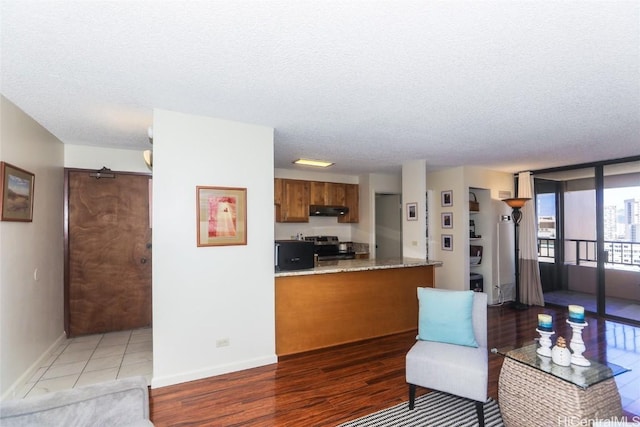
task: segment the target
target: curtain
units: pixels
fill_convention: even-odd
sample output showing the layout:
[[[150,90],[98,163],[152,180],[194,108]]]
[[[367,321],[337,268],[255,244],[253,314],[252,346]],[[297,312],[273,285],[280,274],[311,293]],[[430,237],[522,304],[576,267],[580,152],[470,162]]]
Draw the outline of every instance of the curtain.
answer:
[[[522,209],[522,218],[519,226],[520,276],[520,292],[519,299],[522,304],[533,305],[544,306],[544,299],[540,277],[540,273],[538,259],[536,221],[535,196],[533,190],[533,178],[530,172],[521,172],[518,176],[518,197],[524,197],[533,199],[526,203]]]

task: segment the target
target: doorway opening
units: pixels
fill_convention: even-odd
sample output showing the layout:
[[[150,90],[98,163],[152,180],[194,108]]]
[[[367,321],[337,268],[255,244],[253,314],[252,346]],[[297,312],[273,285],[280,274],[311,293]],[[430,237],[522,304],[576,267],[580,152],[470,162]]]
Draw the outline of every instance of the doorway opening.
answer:
[[[379,259],[402,258],[402,223],[401,194],[375,193],[375,257]]]

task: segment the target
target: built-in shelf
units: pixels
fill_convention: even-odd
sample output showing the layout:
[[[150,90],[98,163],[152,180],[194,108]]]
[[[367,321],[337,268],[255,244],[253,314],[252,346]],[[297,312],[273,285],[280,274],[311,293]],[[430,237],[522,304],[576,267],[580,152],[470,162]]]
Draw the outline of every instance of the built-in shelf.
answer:
[[[469,192],[475,194],[475,198],[479,205],[479,210],[468,210],[468,216],[469,222],[468,241],[469,247],[468,251],[469,261],[469,270],[470,288],[476,290],[479,283],[483,283],[483,291],[487,292],[492,280],[490,272],[491,264],[491,238],[490,210],[492,205],[490,191],[485,189],[470,187]],[[478,260],[475,258],[471,263],[471,257],[476,257],[481,256],[479,263],[473,263]],[[474,199],[470,194],[470,201]]]

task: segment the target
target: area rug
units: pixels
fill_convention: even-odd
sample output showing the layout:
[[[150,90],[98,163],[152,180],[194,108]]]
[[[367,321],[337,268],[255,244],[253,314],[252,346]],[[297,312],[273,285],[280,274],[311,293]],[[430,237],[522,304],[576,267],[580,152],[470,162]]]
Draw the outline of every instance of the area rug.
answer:
[[[382,427],[391,426],[414,427],[471,427],[478,426],[477,414],[474,402],[441,392],[432,392],[416,398],[414,411],[408,408],[408,401],[392,407],[343,424],[337,427]],[[490,398],[484,405],[485,427],[504,427],[497,402]]]

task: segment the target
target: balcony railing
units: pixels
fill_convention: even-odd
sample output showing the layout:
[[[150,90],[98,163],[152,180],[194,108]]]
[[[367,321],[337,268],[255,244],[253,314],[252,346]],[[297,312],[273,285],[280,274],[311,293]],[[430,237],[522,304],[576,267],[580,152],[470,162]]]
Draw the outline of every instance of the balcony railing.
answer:
[[[542,238],[538,238],[537,241],[538,255],[539,259],[543,257],[545,261],[549,262],[553,262],[555,257],[555,239]]]
[[[611,268],[624,267],[633,267],[640,268],[640,242],[604,241],[605,267]],[[565,239],[565,262],[577,265],[595,265],[598,260],[595,240],[573,239]],[[556,239],[549,239],[539,238],[537,243],[538,247],[538,257],[541,262],[554,262],[555,256],[555,249]]]

